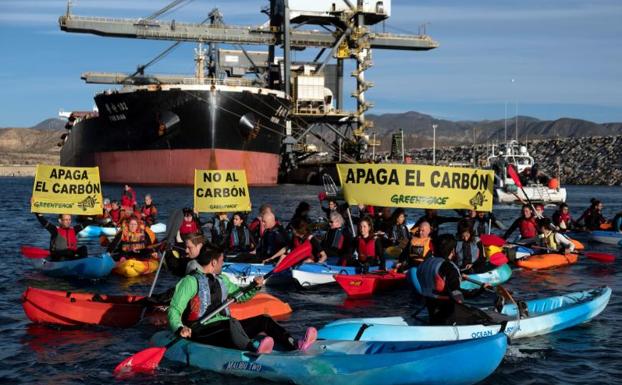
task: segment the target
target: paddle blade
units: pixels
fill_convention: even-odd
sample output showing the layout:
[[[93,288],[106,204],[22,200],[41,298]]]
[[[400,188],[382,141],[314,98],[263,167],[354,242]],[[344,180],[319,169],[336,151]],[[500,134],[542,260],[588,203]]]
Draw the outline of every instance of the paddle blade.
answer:
[[[480,240],[484,246],[494,246],[501,247],[507,242],[503,238],[497,235],[493,234],[484,234],[480,235]]]
[[[143,350],[135,354],[124,360],[116,366],[113,372],[116,376],[123,376],[138,373],[152,373],[158,366],[166,351],[166,347],[152,347]]]
[[[599,262],[606,263],[613,263],[615,260],[615,256],[611,254],[606,253],[594,252],[585,252],[584,255],[588,258]]]
[[[169,245],[173,245],[175,241],[176,236],[183,221],[184,216],[183,214],[183,210],[177,209],[170,215],[167,224],[167,231],[164,238]]]
[[[506,256],[506,255],[501,252],[497,252],[490,257],[490,263],[493,265],[497,266],[501,266],[508,263],[509,262]]]
[[[307,240],[295,248],[275,266],[273,272],[278,273],[287,269],[299,263],[312,256],[312,247],[310,242],[311,241]]]
[[[508,164],[507,169],[507,173],[514,182],[517,187],[521,188],[523,187],[520,178],[516,169],[514,165],[512,164]]]
[[[49,257],[50,254],[48,250],[32,246],[28,246],[22,245],[20,249],[22,255],[27,258],[36,259]]]

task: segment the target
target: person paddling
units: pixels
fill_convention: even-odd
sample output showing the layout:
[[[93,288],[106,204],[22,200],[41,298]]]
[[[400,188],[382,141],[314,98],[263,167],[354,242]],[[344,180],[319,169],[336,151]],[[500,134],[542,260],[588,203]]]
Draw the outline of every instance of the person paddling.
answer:
[[[554,230],[551,221],[547,218],[543,218],[538,223],[540,234],[538,235],[538,239],[540,246],[545,247],[547,252],[551,252],[563,254],[564,253],[572,253],[575,249],[575,245],[568,238]]]
[[[514,221],[502,237],[507,240],[515,230],[518,229],[520,233],[520,237],[523,239],[527,239],[536,237],[538,235],[537,224],[534,214],[530,205],[522,205],[522,215]]]
[[[183,337],[202,343],[223,347],[256,352],[262,354],[267,354],[271,352],[276,341],[283,349],[291,351],[296,350],[306,351],[315,341],[317,337],[317,331],[312,327],[308,328],[304,338],[298,342],[284,328],[267,315],[258,316],[247,319],[241,321],[231,317],[228,308],[199,326],[191,329],[189,325],[225,302],[227,298],[236,294],[242,289],[231,282],[227,276],[221,274],[224,258],[223,253],[219,250],[212,250],[199,254],[196,261],[202,267],[202,271],[197,271],[185,277],[177,284],[168,312],[168,319],[171,330]],[[253,282],[257,287],[241,297],[239,301],[244,302],[249,300],[256,294],[263,284],[263,277],[256,277]]]
[[[335,258],[338,260],[337,264],[343,266],[347,265],[352,256],[352,237],[345,225],[343,216],[337,212],[331,212],[329,220],[329,228],[322,242],[322,247],[329,258]]]
[[[72,227],[72,217],[68,214],[62,214],[58,215],[58,221],[59,225],[55,225],[50,222],[40,213],[35,213],[36,218],[40,223],[51,235],[49,248],[51,261],[59,261],[79,259],[87,256],[88,252],[85,245],[78,247],[77,234],[84,229],[85,225],[80,223]]]
[[[468,221],[462,221],[458,223],[457,240],[455,252],[456,252],[455,264],[459,267],[462,272],[467,273],[480,273],[486,271],[486,259],[482,252],[483,247],[479,239],[475,234],[475,232]]]
[[[384,255],[384,250],[381,239],[374,234],[374,229],[371,217],[365,217],[360,220],[358,227],[358,235],[355,239],[355,249],[358,254],[358,260],[357,264],[366,270],[370,266],[378,266],[383,270],[385,269],[386,263]]]
[[[431,231],[431,227],[429,223],[423,220],[418,227],[411,228],[412,237],[406,246],[399,257],[399,261],[396,267],[398,271],[404,271],[412,267],[415,267],[419,265],[427,258],[433,254],[433,247],[432,238],[430,237]]]
[[[153,202],[151,194],[146,194],[144,198],[144,204],[141,208],[140,212],[141,218],[147,226],[151,226],[156,223],[156,219],[158,211],[156,206]]]
[[[429,316],[429,324],[434,325],[446,325],[479,323],[480,315],[469,307],[461,306],[465,296],[470,297],[477,296],[486,288],[491,286],[487,284],[474,291],[461,291],[460,286],[462,277],[458,267],[452,262],[455,257],[456,240],[451,234],[442,234],[437,237],[434,243],[434,256],[426,259],[417,269],[417,278],[420,284],[422,293],[424,297]]]
[[[560,232],[565,232],[574,229],[574,221],[573,221],[570,213],[569,206],[565,203],[561,203],[557,211],[553,214],[552,219],[554,225],[558,228]]]
[[[147,248],[157,241],[154,233],[140,222],[136,216],[131,216],[127,222],[122,225],[120,230],[115,237],[110,243],[108,247],[108,252],[118,254],[112,257],[117,261],[123,257],[128,258],[157,258],[157,252]]]
[[[320,241],[312,235],[309,229],[309,224],[302,218],[295,218],[289,225],[292,231],[293,236],[288,248],[292,250],[296,249],[304,243],[304,242],[309,241],[311,248],[307,259],[302,262],[305,263],[323,263],[327,260],[327,255],[323,249]],[[278,262],[281,262],[285,256],[284,250],[282,254],[279,252],[272,257],[264,260],[263,263],[269,263],[278,258]]]

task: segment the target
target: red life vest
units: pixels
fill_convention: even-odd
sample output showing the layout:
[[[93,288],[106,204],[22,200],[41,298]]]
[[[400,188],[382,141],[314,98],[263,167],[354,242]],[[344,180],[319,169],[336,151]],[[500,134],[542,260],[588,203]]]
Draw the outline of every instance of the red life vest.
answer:
[[[110,212],[110,216],[113,223],[118,224],[120,220],[121,209],[119,208],[117,209],[111,209]]]
[[[357,243],[357,251],[359,255],[358,258],[361,262],[366,262],[368,258],[371,259],[375,259],[379,257],[376,254],[376,240],[374,236],[371,236],[367,238],[360,237],[359,235]]]
[[[58,235],[54,243],[54,250],[60,251],[63,250],[68,250],[77,251],[77,240],[76,233],[73,227],[68,228],[64,228],[59,226],[56,227]]]
[[[522,218],[519,225],[519,229],[521,238],[532,238],[538,235],[537,227],[535,217],[531,217],[527,219],[526,218]]]
[[[198,232],[198,227],[195,221],[193,220],[189,222],[184,220],[179,230],[181,235],[189,234]]]

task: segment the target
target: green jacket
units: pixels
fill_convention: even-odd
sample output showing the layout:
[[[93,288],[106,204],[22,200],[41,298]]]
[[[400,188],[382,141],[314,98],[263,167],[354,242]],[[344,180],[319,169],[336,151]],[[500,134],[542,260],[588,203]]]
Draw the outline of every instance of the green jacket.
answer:
[[[175,291],[168,310],[168,319],[171,330],[175,332],[183,326],[191,326],[189,325],[184,325],[182,321],[182,316],[191,299],[198,294],[198,282],[194,275],[187,275],[178,282],[176,286]],[[217,276],[224,282],[230,298],[243,289],[231,282],[227,276],[221,274]],[[237,302],[245,302],[251,299],[259,290],[259,288],[255,288],[242,296]],[[223,320],[230,318],[229,317],[218,314],[203,323],[208,324]]]

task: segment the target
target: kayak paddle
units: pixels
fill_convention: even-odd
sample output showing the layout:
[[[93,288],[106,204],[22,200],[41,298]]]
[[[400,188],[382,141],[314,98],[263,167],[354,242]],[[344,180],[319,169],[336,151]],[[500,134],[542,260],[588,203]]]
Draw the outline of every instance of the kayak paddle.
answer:
[[[49,250],[37,247],[31,246],[22,245],[20,249],[21,249],[21,253],[24,257],[33,259],[37,259],[46,258],[50,256],[50,254]]]
[[[178,336],[163,347],[153,347],[145,349],[135,354],[124,360],[116,366],[113,373],[116,375],[127,375],[133,373],[149,373],[155,370],[164,356],[166,350],[182,339],[184,337]],[[264,281],[272,275],[285,270],[307,259],[311,249],[311,244],[306,242],[291,252],[274,267],[275,268],[263,276]],[[199,325],[213,317],[244,295],[256,287],[254,281],[248,287],[240,291],[223,303],[213,311],[204,315],[198,320],[191,325],[191,329]]]

